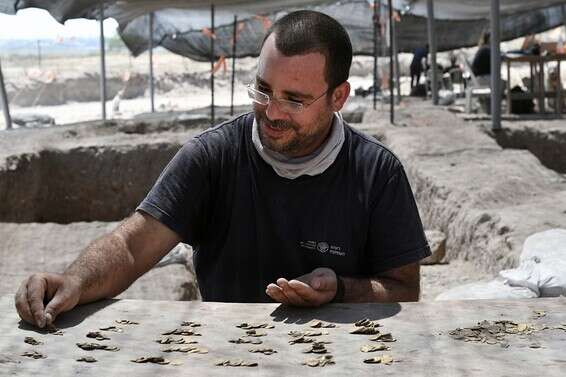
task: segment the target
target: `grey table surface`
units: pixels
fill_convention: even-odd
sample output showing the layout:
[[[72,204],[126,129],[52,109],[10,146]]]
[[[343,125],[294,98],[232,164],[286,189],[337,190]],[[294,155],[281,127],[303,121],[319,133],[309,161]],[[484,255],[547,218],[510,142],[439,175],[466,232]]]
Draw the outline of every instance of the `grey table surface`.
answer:
[[[0,375],[36,376],[40,375],[59,376],[71,375],[94,376],[138,375],[257,376],[371,375],[426,376],[566,376],[566,331],[554,328],[566,323],[566,298],[538,299],[506,301],[484,300],[386,304],[333,304],[315,309],[297,309],[274,304],[254,304],[126,300],[108,300],[79,307],[57,319],[56,324],[65,334],[59,336],[39,331],[21,322],[15,310],[12,295],[0,296]],[[505,320],[538,325],[546,324],[550,328],[527,335],[508,335],[506,339],[509,345],[505,348],[498,344],[473,343],[454,339],[447,334],[453,329],[474,326],[481,320]],[[329,366],[315,368],[302,365],[303,360],[316,355],[301,353],[306,344],[289,345],[289,331],[306,329],[313,318],[335,323],[322,338],[333,342],[326,346],[337,363]],[[207,354],[161,353],[162,345],[155,342],[163,332],[179,327],[182,321],[197,321],[203,325],[198,330],[203,336],[192,336],[199,346],[210,350]],[[372,343],[367,335],[349,334],[354,322],[364,318],[380,321],[382,332],[391,332],[397,341],[389,344],[392,350],[362,354],[360,346]],[[241,322],[270,323],[276,327],[267,330],[262,345],[279,351],[271,356],[247,352],[251,345],[228,343],[229,339],[244,335],[244,330],[236,327]],[[121,319],[137,321],[140,325],[123,325],[121,333],[105,332],[111,339],[102,342],[120,347],[118,352],[80,350],[75,343],[93,340],[85,337],[86,333],[110,325]],[[181,365],[136,364],[129,360],[143,356],[163,356]],[[226,367],[213,365],[218,359],[240,359],[258,363],[258,367]],[[362,360],[384,353],[391,355],[396,361],[390,365],[366,364]],[[48,357],[44,359],[29,359],[20,354],[34,349]],[[80,356],[94,356],[98,361],[92,364],[75,361]],[[24,343],[25,336],[32,336],[44,344],[34,346]],[[536,318],[533,311],[545,311],[545,317]],[[541,348],[530,348],[533,343],[539,344]]]

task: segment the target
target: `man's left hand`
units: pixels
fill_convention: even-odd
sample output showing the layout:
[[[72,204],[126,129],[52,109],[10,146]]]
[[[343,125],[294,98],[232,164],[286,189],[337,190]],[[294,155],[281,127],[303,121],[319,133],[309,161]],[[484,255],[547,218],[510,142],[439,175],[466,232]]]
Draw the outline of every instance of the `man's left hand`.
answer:
[[[311,272],[289,281],[284,278],[278,278],[276,284],[272,283],[267,286],[266,294],[276,301],[292,306],[313,307],[319,306],[329,302],[335,297],[337,289],[337,275],[332,269],[326,268],[317,268]]]

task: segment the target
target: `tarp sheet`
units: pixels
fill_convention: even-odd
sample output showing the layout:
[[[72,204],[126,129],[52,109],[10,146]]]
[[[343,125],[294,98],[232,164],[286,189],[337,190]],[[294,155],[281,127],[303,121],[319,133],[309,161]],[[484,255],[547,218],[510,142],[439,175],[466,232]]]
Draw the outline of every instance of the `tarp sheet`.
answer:
[[[373,28],[371,0],[357,0],[333,2],[326,0],[301,1],[297,0],[215,0],[215,42],[214,59],[232,56],[234,14],[238,14],[237,57],[255,56],[259,55],[259,46],[270,24],[292,10],[309,7],[330,15],[340,21],[346,28],[352,40],[354,53],[358,55],[373,55]],[[149,26],[147,12],[154,11],[153,45],[163,47],[175,53],[200,61],[210,61],[210,34],[203,33],[203,29],[210,27],[210,1],[196,0],[124,0],[120,1],[105,1],[104,17],[113,17],[118,21],[120,35],[132,53],[137,56],[149,47]],[[438,51],[475,46],[481,33],[489,27],[490,0],[434,0]],[[503,41],[548,30],[564,23],[566,0],[501,0],[501,37]],[[402,13],[396,28],[399,52],[409,52],[427,43],[426,0],[393,0],[394,7]],[[98,0],[19,0],[0,0],[0,12],[13,13],[20,9],[35,7],[46,9],[59,21],[80,17],[99,18]],[[378,53],[382,51],[382,38],[378,35]],[[382,26],[387,29],[384,16]]]
[[[434,15],[436,19],[464,20],[477,19],[488,19],[490,14],[491,0],[434,0]],[[566,4],[566,0],[499,0],[500,6],[500,14],[503,16],[527,12],[562,4]],[[393,7],[404,12],[424,17],[427,16],[427,0],[393,0]]]
[[[150,12],[168,8],[189,9],[196,11],[209,11],[211,3],[214,3],[220,13],[232,15],[235,13],[248,14],[268,13],[292,7],[328,3],[328,0],[213,0],[121,0],[104,0],[104,16],[116,19],[120,25]],[[49,11],[52,16],[60,22],[75,18],[99,18],[99,0],[0,0],[0,13],[15,14],[18,10],[28,8],[40,8]]]
[[[295,7],[302,7],[330,2],[326,0],[213,0],[119,0],[105,0],[105,16],[114,18],[121,24],[125,23],[146,13],[168,8],[184,8],[198,11],[208,10],[212,1],[221,12],[246,14],[268,13]],[[0,12],[11,14],[15,14],[18,10],[33,7],[46,9],[60,22],[73,18],[90,18],[98,16],[99,0],[0,0]],[[434,0],[435,18],[442,19],[463,20],[489,18],[491,0]],[[561,4],[565,4],[566,0],[499,0],[501,15],[517,14]],[[393,0],[394,8],[419,16],[426,16],[426,0]],[[388,1],[381,0],[384,4]]]
[[[200,61],[210,60],[210,37],[193,25],[195,18],[191,16],[192,11],[184,10],[163,10],[155,13],[154,26],[154,46],[160,45],[173,52]],[[355,55],[373,55],[373,25],[372,18],[373,10],[366,0],[354,0],[310,7],[336,18],[345,26],[351,38]],[[501,37],[503,41],[547,30],[559,26],[563,23],[562,12],[562,5],[554,6],[501,17]],[[475,19],[473,20],[436,20],[436,26],[438,51],[443,51],[476,45],[483,30],[489,29],[489,19]],[[262,17],[253,16],[239,21],[237,28],[237,57],[255,56],[259,55],[259,47],[268,26],[277,19],[283,16],[288,11],[281,11]],[[399,52],[412,52],[415,48],[427,45],[427,18],[408,14],[401,16],[396,28]],[[134,55],[138,55],[147,49],[149,32],[148,23],[149,17],[144,16],[120,26],[120,35]],[[228,24],[217,26],[215,30],[215,59],[232,56],[233,15]],[[386,42],[378,35],[378,46]],[[381,55],[382,50],[380,46],[377,51]]]

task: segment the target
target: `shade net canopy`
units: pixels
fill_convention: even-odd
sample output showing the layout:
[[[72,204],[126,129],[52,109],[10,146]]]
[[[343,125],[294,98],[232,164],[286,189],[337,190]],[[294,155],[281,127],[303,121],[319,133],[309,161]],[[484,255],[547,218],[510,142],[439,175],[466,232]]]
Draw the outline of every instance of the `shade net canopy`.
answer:
[[[208,11],[212,3],[219,8],[220,12],[225,12],[231,15],[235,13],[248,14],[269,13],[290,7],[307,6],[315,4],[328,3],[328,0],[207,0],[106,0],[102,1],[96,0],[0,0],[0,12],[14,14],[19,10],[27,8],[39,8],[47,10],[54,18],[60,22],[76,18],[99,18],[100,12],[100,2],[104,4],[104,16],[116,19],[119,24],[124,24],[142,15],[159,10],[171,8],[178,9],[189,9],[193,11]]]
[[[161,46],[173,52],[198,61],[208,61],[233,56],[234,15],[238,16],[236,27],[236,57],[257,56],[263,39],[268,29],[275,21],[291,11],[299,9],[313,9],[329,15],[338,20],[348,30],[355,55],[374,55],[373,1],[364,0],[334,1],[265,0],[261,1],[237,0],[215,0],[215,25],[214,36],[210,32],[211,20],[210,1],[138,0],[104,1],[104,17],[114,17],[119,23],[119,34],[134,56],[144,52],[149,46],[149,12],[153,12],[153,46]],[[436,22],[437,50],[443,51],[476,45],[481,33],[489,28],[490,0],[434,0]],[[563,24],[566,16],[566,0],[501,0],[501,40],[503,41],[545,31]],[[428,43],[426,11],[426,1],[393,0],[396,11],[396,31],[397,45],[400,52],[409,52]],[[75,18],[99,18],[99,2],[90,0],[26,1],[0,0],[0,12],[13,13],[20,9],[34,7],[46,9],[59,21]],[[387,9],[377,3],[381,14],[378,29],[385,31],[377,36],[378,54],[388,52],[380,47],[386,44],[387,34]],[[210,52],[211,38],[214,38],[214,54]]]
[[[485,19],[489,19],[492,0],[433,0],[435,19],[458,20]],[[499,0],[500,10],[500,15],[505,16],[532,11],[557,5],[566,4],[565,0]],[[404,13],[408,13],[419,16],[427,17],[427,0],[393,0],[393,7],[400,10]]]

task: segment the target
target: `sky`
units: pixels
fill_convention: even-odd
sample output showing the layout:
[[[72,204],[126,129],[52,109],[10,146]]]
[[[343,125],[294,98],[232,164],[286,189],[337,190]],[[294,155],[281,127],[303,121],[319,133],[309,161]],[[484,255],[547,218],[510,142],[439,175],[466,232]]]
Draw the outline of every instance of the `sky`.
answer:
[[[42,9],[25,9],[20,11],[15,15],[9,15],[0,13],[0,39],[54,39],[75,37],[77,38],[94,37],[98,37],[99,33],[99,26],[98,21],[82,19],[69,20],[63,25],[59,23],[46,11]],[[117,22],[113,19],[106,19],[104,22],[104,33],[106,37],[111,37],[116,34]]]

